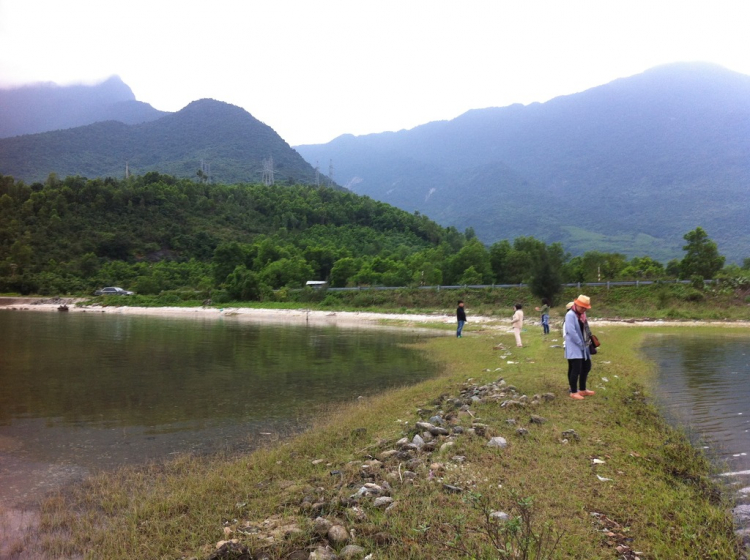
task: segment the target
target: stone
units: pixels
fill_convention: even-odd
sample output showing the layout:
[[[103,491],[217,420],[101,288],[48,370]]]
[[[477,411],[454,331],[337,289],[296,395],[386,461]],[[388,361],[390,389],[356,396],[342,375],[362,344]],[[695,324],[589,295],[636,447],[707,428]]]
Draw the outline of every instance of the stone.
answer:
[[[570,430],[566,430],[562,432],[562,437],[569,440],[572,439],[576,441],[580,441],[580,437],[575,430],[571,429]]]
[[[448,442],[443,443],[440,448],[440,452],[442,453],[449,449],[451,447],[455,445],[455,442],[451,441],[446,441]]]
[[[434,426],[434,425],[428,422],[417,422],[416,425],[416,429],[430,431]]]
[[[497,436],[490,439],[487,444],[488,447],[496,447],[501,449],[507,447],[508,444],[506,439],[499,436]]]
[[[443,425],[444,422],[442,417],[438,415],[437,415],[430,417],[429,422],[435,425]]]
[[[366,551],[363,547],[356,545],[346,545],[340,552],[339,557],[345,560],[354,559],[363,556]]]
[[[429,431],[432,435],[436,436],[441,435],[449,435],[450,432],[445,428],[433,426]]]
[[[422,431],[421,438],[422,438],[424,442],[429,442],[433,441],[435,437],[428,431],[424,431],[423,433]]]
[[[415,445],[417,449],[420,449],[425,443],[425,442],[421,436],[417,434],[412,440],[412,444]]]
[[[384,508],[389,506],[394,500],[390,497],[383,496],[375,499],[373,503],[373,506],[377,508]]]
[[[535,424],[540,424],[540,425],[548,421],[544,418],[540,416],[535,415],[531,415],[530,419],[530,423]]]
[[[338,558],[334,550],[327,546],[322,548],[322,546],[317,548],[309,554],[308,560],[337,560]]]
[[[430,470],[436,473],[443,471],[445,467],[444,467],[443,463],[441,463],[435,462],[430,465]]]
[[[516,430],[517,435],[522,436],[522,437],[528,435],[529,433],[530,432],[526,429],[521,427]]]
[[[464,428],[461,426],[455,426],[452,428],[452,432],[455,434],[463,434],[464,432]]]
[[[313,528],[314,532],[320,536],[325,536],[333,525],[330,521],[322,517],[317,517],[313,523]]]
[[[512,426],[517,424],[516,420],[512,418],[506,420],[506,424]]]
[[[401,447],[408,444],[409,442],[408,438],[405,437],[398,440],[395,445],[400,448]]]
[[[380,461],[384,461],[390,458],[398,453],[398,451],[396,450],[388,450],[383,452],[379,455]]]
[[[452,493],[459,493],[463,492],[463,489],[459,487],[453,485],[447,484],[443,484],[443,487],[447,492]]]
[[[499,521],[505,522],[510,520],[510,516],[506,513],[501,511],[494,511],[490,513],[490,518]]]
[[[328,540],[335,545],[342,544],[349,540],[349,534],[345,527],[341,525],[333,525],[329,530],[327,534]]]

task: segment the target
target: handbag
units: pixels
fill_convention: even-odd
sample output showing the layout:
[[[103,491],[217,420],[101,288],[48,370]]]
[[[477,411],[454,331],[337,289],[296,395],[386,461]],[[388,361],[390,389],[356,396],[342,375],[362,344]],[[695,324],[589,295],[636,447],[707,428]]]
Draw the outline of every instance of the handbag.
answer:
[[[591,343],[593,346],[598,348],[600,346],[600,342],[598,338],[595,335],[591,334],[590,333],[590,337]]]

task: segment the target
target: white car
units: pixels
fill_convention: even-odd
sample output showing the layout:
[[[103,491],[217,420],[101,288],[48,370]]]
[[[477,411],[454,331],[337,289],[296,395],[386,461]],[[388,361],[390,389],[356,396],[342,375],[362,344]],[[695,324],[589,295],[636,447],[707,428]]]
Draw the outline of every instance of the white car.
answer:
[[[106,287],[95,292],[95,295],[99,296],[102,295],[134,295],[134,292],[125,290],[119,287]]]

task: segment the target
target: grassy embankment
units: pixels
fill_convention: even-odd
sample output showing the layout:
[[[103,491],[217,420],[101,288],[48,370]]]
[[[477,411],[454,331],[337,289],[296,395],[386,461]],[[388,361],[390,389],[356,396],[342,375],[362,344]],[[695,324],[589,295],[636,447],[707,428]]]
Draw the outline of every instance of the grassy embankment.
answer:
[[[465,338],[439,337],[425,342],[422,351],[445,366],[438,378],[345,406],[329,413],[314,429],[292,440],[242,457],[216,458],[182,457],[166,465],[97,476],[68,493],[48,500],[43,507],[41,541],[48,552],[66,557],[85,550],[89,559],[207,558],[219,540],[235,538],[255,552],[267,551],[270,559],[282,557],[326,543],[311,527],[316,516],[339,521],[355,536],[354,542],[379,559],[430,558],[500,558],[498,547],[507,542],[504,531],[517,525],[494,522],[484,514],[499,509],[512,515],[531,512],[531,530],[520,529],[516,536],[539,534],[547,527],[549,555],[527,558],[635,558],[634,551],[642,552],[641,559],[737,558],[730,508],[711,481],[709,464],[682,435],[669,428],[650,404],[647,396],[653,368],[639,359],[637,348],[646,328],[606,327],[597,332],[603,342],[589,384],[598,394],[580,402],[568,399],[561,351],[532,331],[526,334],[527,348],[515,349],[510,335],[470,325]],[[496,381],[501,377],[531,399],[534,394],[554,393],[556,399],[533,406],[501,407],[497,401],[470,405],[471,414],[457,413],[453,421],[468,430],[476,420],[487,426],[485,436],[460,434],[450,449],[384,458],[400,438],[417,434],[414,423],[441,410],[457,412],[445,397],[459,397],[463,387]],[[397,505],[387,512],[374,506],[372,497],[362,499],[356,509],[346,500],[367,482],[389,483]],[[272,543],[239,531],[256,523],[260,535],[289,533]],[[489,436],[505,436],[509,447],[499,450],[486,446]],[[446,483],[464,490],[456,494],[443,487]],[[544,418],[544,423],[531,423],[531,414]],[[517,502],[528,499],[532,505],[519,507]],[[518,435],[517,428],[526,428],[528,435]]]
[[[404,288],[396,290],[369,290],[342,292],[309,289],[297,291],[280,290],[274,294],[273,299],[260,302],[234,302],[214,303],[214,307],[243,307],[289,309],[317,309],[331,311],[362,311],[408,313],[453,313],[458,299],[465,300],[469,315],[482,315],[509,318],[515,303],[523,303],[527,315],[534,315],[533,308],[541,303],[525,288],[426,290]],[[750,295],[746,289],[725,285],[709,285],[700,290],[688,285],[678,284],[654,284],[643,286],[593,287],[567,288],[556,303],[553,313],[563,314],[565,304],[581,293],[589,295],[593,301],[592,317],[623,317],[674,320],[750,320]],[[171,292],[162,296],[145,296],[93,298],[105,305],[124,305],[150,307],[159,306],[199,306],[203,302],[193,298],[194,292]]]

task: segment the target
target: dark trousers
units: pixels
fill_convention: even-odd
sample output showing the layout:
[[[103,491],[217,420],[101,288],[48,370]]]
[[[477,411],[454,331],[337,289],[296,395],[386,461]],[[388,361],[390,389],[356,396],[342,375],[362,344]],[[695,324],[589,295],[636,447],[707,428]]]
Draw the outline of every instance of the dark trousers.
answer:
[[[568,359],[568,377],[570,388],[570,392],[575,393],[581,390],[581,391],[586,390],[586,383],[588,375],[591,369],[591,359]]]

